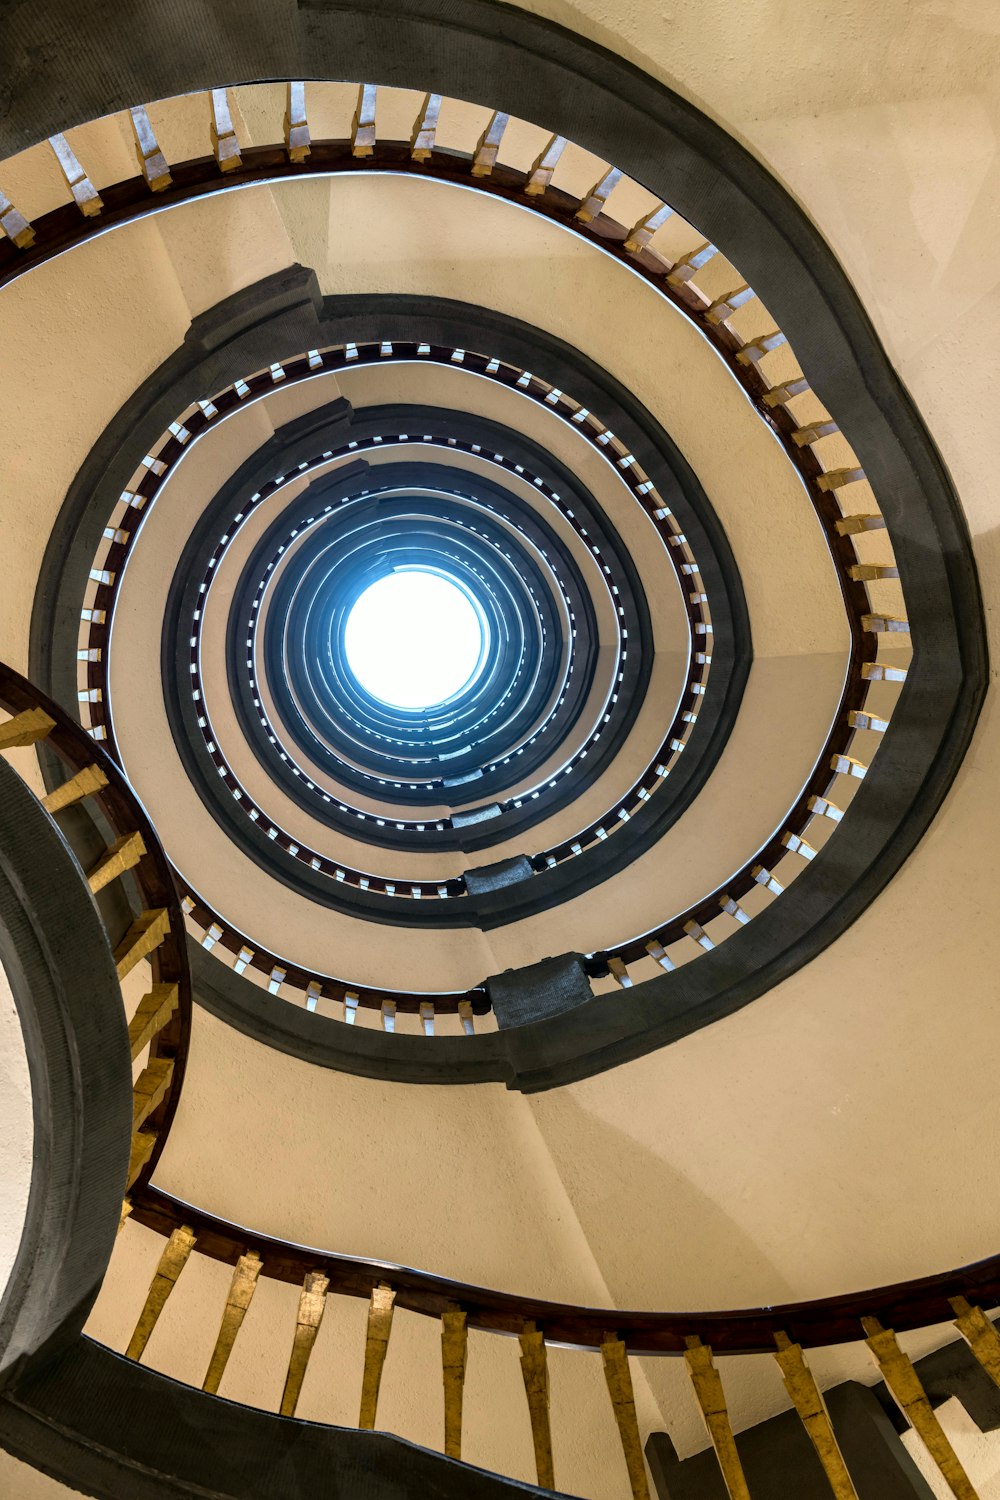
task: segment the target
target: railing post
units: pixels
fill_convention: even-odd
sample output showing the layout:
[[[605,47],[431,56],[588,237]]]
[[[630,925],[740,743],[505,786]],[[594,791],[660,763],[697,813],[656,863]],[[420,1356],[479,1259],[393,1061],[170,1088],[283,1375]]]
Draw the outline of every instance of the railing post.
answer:
[[[785,1333],[780,1332],[774,1335],[777,1348],[775,1357],[783,1375],[786,1389],[813,1445],[836,1500],[859,1500],[842,1454],[823,1397],[807,1364],[800,1346],[792,1343]]]
[[[863,1317],[862,1321],[868,1345],[882,1373],[888,1388],[905,1416],[917,1433],[957,1500],[980,1500],[941,1426],[911,1361],[901,1349],[893,1332],[883,1328],[876,1317]]]
[[[183,1226],[174,1230],[162,1254],[142,1311],[126,1351],[126,1357],[136,1361],[140,1359],[166,1302],[187,1262],[196,1241],[195,1232],[189,1227]]]
[[[396,1294],[387,1284],[382,1283],[372,1289],[368,1317],[360,1409],[358,1427],[363,1430],[373,1430],[376,1422],[378,1396],[391,1328]]]
[[[305,1277],[299,1299],[297,1319],[288,1369],[280,1405],[280,1415],[294,1416],[307,1367],[324,1313],[329,1278],[321,1273],[309,1272]]]
[[[466,1312],[456,1308],[445,1311],[442,1315],[442,1354],[444,1397],[444,1452],[446,1456],[461,1459],[463,1401],[467,1359],[468,1335]]]
[[[974,1356],[996,1385],[1000,1387],[1000,1333],[981,1307],[971,1305],[966,1298],[960,1296],[949,1299],[956,1314],[956,1326],[968,1343]]]
[[[612,1333],[607,1333],[601,1347],[605,1375],[620,1436],[634,1500],[650,1500],[641,1440],[635,1407],[633,1389],[625,1344]]]
[[[521,1368],[529,1411],[538,1485],[548,1489],[555,1489],[553,1454],[550,1424],[549,1380],[544,1335],[534,1324],[528,1322],[519,1336],[521,1352]]]
[[[751,1500],[731,1426],[720,1375],[713,1362],[711,1349],[696,1336],[688,1336],[685,1358],[702,1415],[716,1454],[730,1500]]]
[[[217,1393],[234,1344],[253,1296],[262,1267],[261,1257],[255,1251],[249,1251],[239,1259],[235,1268],[222,1318],[220,1330],[209,1363],[202,1389],[211,1394]]]

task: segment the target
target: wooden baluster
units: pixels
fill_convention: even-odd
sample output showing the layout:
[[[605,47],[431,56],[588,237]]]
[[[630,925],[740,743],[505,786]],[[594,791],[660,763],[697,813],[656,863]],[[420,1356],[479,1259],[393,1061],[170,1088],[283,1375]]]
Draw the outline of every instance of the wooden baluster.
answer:
[[[835,529],[839,535],[851,535],[869,531],[883,530],[887,527],[884,518],[879,514],[856,514],[839,519],[835,523]]]
[[[836,754],[831,757],[830,766],[833,771],[851,778],[860,780],[865,778],[867,768],[863,763],[845,754]]]
[[[189,1226],[183,1226],[173,1231],[163,1251],[140,1316],[126,1351],[126,1357],[136,1361],[140,1360],[165,1304],[187,1262],[196,1241],[195,1233]]]
[[[905,682],[907,677],[907,668],[893,667],[875,662],[862,663],[862,677],[868,680],[878,681]]]
[[[464,1035],[471,1036],[475,1034],[474,1021],[474,1014],[471,1001],[458,1001],[458,1013],[462,1023]]]
[[[113,952],[119,979],[123,979],[139,962],[163,942],[170,930],[169,911],[165,908],[145,910],[133,923],[123,940]]]
[[[154,192],[162,191],[171,185],[172,179],[167,162],[159,146],[145,106],[133,106],[130,113],[140,169],[149,188]]]
[[[35,242],[35,231],[27,220],[2,192],[0,192],[0,228],[18,249],[27,249]]]
[[[33,708],[21,712],[0,725],[0,751],[29,745],[47,737],[55,725],[55,721],[41,709]]]
[[[862,582],[899,579],[899,569],[893,564],[870,564],[858,563],[849,566],[848,573],[852,580]]]
[[[391,1328],[396,1294],[387,1284],[381,1283],[372,1289],[368,1317],[360,1409],[358,1425],[360,1430],[374,1430],[376,1420],[378,1396]]]
[[[792,1343],[784,1332],[775,1333],[777,1349],[775,1357],[783,1375],[786,1389],[814,1447],[836,1500],[859,1500],[844,1460],[823,1397],[807,1364],[800,1346]]]
[[[650,1500],[641,1441],[635,1407],[633,1389],[625,1344],[611,1333],[607,1333],[601,1347],[605,1375],[621,1439],[634,1500]]]
[[[874,633],[897,633],[910,634],[910,627],[908,621],[904,618],[881,614],[863,614],[861,620],[861,627],[863,631]]]
[[[166,1025],[177,1008],[179,1000],[179,986],[175,984],[155,984],[143,997],[129,1025],[129,1040],[133,1062],[157,1033]]]
[[[116,1237],[121,1234],[127,1220],[132,1213],[133,1207],[130,1199],[126,1198],[123,1200],[118,1229]]]
[[[280,1406],[280,1415],[294,1416],[307,1367],[324,1313],[329,1279],[321,1273],[311,1272],[306,1274],[300,1294],[296,1326],[291,1354]]]
[[[761,335],[747,341],[737,353],[736,358],[739,363],[745,365],[755,365],[769,353],[787,343],[786,335],[778,329],[769,333]]]
[[[610,167],[594,186],[576,211],[575,220],[585,224],[590,222],[602,212],[611,193],[622,177],[621,169]]]
[[[793,442],[799,447],[809,446],[817,442],[824,437],[834,435],[840,431],[837,423],[832,420],[827,420],[815,422],[797,429],[791,433]]]
[[[473,176],[490,176],[495,165],[503,135],[509,120],[509,114],[497,110],[492,116],[478,143],[473,155],[471,170]]]
[[[51,813],[55,813],[88,797],[108,784],[107,775],[96,765],[91,765],[83,768],[62,785],[46,795],[42,805]]]
[[[553,174],[567,143],[565,138],[554,134],[549,140],[530,170],[524,189],[525,195],[536,196],[543,194],[551,183]]]
[[[389,999],[383,999],[381,1006],[381,1011],[382,1029],[386,1032],[393,1033],[395,1030],[395,1024],[397,1008],[396,1001]]]
[[[444,1455],[456,1459],[461,1459],[463,1400],[467,1360],[468,1333],[466,1312],[454,1307],[442,1313],[442,1355],[444,1398]]]
[[[143,1069],[133,1086],[133,1131],[137,1132],[146,1120],[165,1098],[171,1084],[174,1064],[173,1059],[166,1057],[158,1057],[151,1060]]]
[[[704,265],[718,253],[717,247],[709,242],[704,242],[677,261],[670,270],[666,280],[673,285],[679,285],[691,280]]]
[[[377,86],[370,84],[362,84],[359,88],[358,102],[352,125],[352,154],[356,157],[367,157],[373,154],[376,141],[376,114]]]
[[[623,246],[626,252],[637,253],[647,246],[655,233],[674,212],[668,204],[662,204],[638,221],[629,231]]]
[[[553,1454],[550,1423],[550,1397],[546,1347],[543,1334],[532,1322],[528,1322],[519,1336],[521,1352],[521,1368],[529,1412],[538,1483],[542,1488],[555,1489]]]
[[[981,1307],[972,1305],[962,1296],[950,1298],[951,1305],[957,1316],[956,1326],[967,1341],[975,1357],[996,1385],[1000,1387],[1000,1333]]]
[[[304,161],[311,154],[311,140],[307,117],[305,93],[305,83],[301,81],[289,81],[287,85],[286,110],[284,125],[286,150],[289,160],[296,163]]]
[[[211,133],[214,154],[220,171],[224,173],[239,169],[242,164],[240,148],[232,121],[227,88],[218,88],[211,91],[212,126]]]
[[[429,1002],[421,1002],[419,1012],[423,1035],[433,1037],[435,1033],[435,1011],[433,1003]]]
[[[861,1320],[866,1336],[866,1341],[881,1371],[887,1386],[903,1413],[921,1439],[957,1500],[980,1500],[943,1430],[922,1386],[913,1364],[901,1349],[893,1332],[884,1329],[876,1317],[866,1317]]]
[[[236,1338],[253,1296],[262,1267],[261,1257],[255,1251],[249,1251],[239,1258],[235,1268],[222,1318],[220,1330],[209,1363],[202,1389],[211,1394],[217,1393]]]
[[[435,93],[430,93],[425,96],[415,124],[411,142],[411,159],[419,161],[430,159],[434,149],[442,96]]]
[[[54,153],[77,206],[85,216],[92,217],[101,213],[103,206],[103,202],[78,160],[64,135],[59,134],[50,138],[49,143]]]
[[[816,480],[817,488],[825,492],[830,492],[843,487],[848,484],[864,480],[866,476],[862,468],[856,467],[846,467],[830,470],[818,476]]]
[[[685,1358],[699,1405],[716,1454],[730,1500],[751,1500],[730,1422],[720,1375],[713,1361],[711,1349],[696,1336],[689,1336],[686,1340]]]
[[[621,988],[633,988],[633,982],[628,973],[627,967],[623,959],[615,956],[608,958],[608,967],[609,973]]]
[[[131,1188],[148,1161],[156,1144],[157,1136],[155,1132],[140,1131],[133,1134],[131,1144],[130,1159],[128,1171],[127,1188]]]
[[[88,881],[91,891],[95,894],[129,869],[134,868],[147,851],[141,834],[137,832],[129,835],[124,835],[114,842],[88,874]]]

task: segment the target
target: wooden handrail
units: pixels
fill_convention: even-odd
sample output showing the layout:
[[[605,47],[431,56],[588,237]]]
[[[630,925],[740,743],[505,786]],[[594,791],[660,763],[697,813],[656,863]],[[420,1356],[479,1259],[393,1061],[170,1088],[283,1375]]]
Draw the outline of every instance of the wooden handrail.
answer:
[[[68,713],[14,669],[0,662],[0,705],[15,717],[0,725],[0,750],[19,744],[45,744],[70,773],[67,780],[50,791],[42,803],[54,818],[64,808],[86,801],[95,807],[112,833],[108,848],[88,876],[93,892],[128,872],[136,883],[141,909],[127,933],[111,935],[120,980],[144,957],[150,961],[153,985],[131,1019],[129,1034],[133,1060],[148,1048],[148,1059],[134,1086],[133,1142],[129,1172],[129,1189],[139,1191],[150,1178],[164,1146],[179,1098],[188,1054],[192,1001],[184,918],[170,866],[150,820],[115,761]]]

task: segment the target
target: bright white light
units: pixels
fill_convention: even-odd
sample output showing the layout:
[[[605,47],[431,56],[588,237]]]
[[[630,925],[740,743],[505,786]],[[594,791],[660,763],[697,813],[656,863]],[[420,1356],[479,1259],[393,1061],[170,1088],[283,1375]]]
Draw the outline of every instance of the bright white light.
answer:
[[[478,613],[466,594],[450,581],[432,572],[415,569],[392,573],[371,584],[359,597],[347,617],[343,647],[354,675],[367,692],[387,705],[409,709],[427,708],[440,704],[462,690],[476,671],[483,647],[483,630]]]

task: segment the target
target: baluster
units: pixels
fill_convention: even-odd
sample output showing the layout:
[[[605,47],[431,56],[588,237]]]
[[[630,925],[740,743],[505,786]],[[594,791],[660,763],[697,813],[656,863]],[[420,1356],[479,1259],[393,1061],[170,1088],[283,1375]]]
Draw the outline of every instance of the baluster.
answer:
[[[865,765],[857,760],[845,754],[836,754],[831,757],[830,766],[833,771],[859,780],[864,779],[867,769]]]
[[[156,949],[164,941],[170,930],[169,911],[165,908],[145,910],[133,923],[125,937],[115,950],[114,955],[118,976],[121,980],[143,959]]]
[[[775,330],[770,333],[756,337],[748,341],[737,353],[736,357],[738,362],[745,365],[757,364],[765,355],[782,346],[787,342],[786,335],[779,330]]]
[[[863,614],[861,620],[861,630],[871,633],[897,633],[910,634],[910,627],[908,621],[904,618],[881,614]]]
[[[645,945],[646,951],[658,964],[665,972],[671,972],[677,967],[668,955],[664,946],[661,942],[655,939],[650,939]]]
[[[298,163],[303,161],[311,154],[311,139],[308,125],[305,94],[305,83],[301,81],[289,81],[287,86],[286,111],[284,124],[286,152],[290,161]]]
[[[29,745],[47,737],[55,725],[55,721],[41,709],[33,708],[21,712],[0,725],[0,751]]]
[[[883,733],[889,728],[888,720],[864,711],[852,710],[848,714],[848,725],[855,730],[867,730],[879,733]]]
[[[235,1268],[222,1318],[220,1330],[209,1363],[202,1389],[211,1394],[217,1393],[236,1338],[253,1296],[262,1267],[261,1257],[255,1251],[249,1251],[239,1258]]]
[[[975,1357],[996,1384],[1000,1387],[1000,1333],[981,1307],[972,1305],[962,1296],[950,1298],[951,1306],[957,1315],[956,1326],[967,1341]]]
[[[691,280],[704,265],[718,253],[717,247],[709,242],[704,242],[677,261],[671,269],[667,277],[668,282],[674,285],[679,285]]]
[[[713,1361],[711,1349],[696,1336],[689,1336],[686,1340],[685,1358],[699,1405],[721,1469],[730,1500],[751,1500],[731,1426],[720,1375]]]
[[[605,1375],[622,1444],[634,1500],[650,1500],[626,1346],[612,1334],[606,1334],[601,1349]]]
[[[883,530],[887,527],[883,515],[870,514],[859,514],[843,517],[835,522],[835,529],[839,535],[850,535],[868,531]]]
[[[140,833],[124,835],[114,842],[88,874],[88,881],[91,891],[95,894],[129,869],[134,868],[146,852],[146,847]]]
[[[133,1210],[133,1206],[130,1199],[124,1198],[122,1205],[119,1224],[116,1237],[121,1234],[126,1222]]]
[[[458,1013],[462,1022],[464,1035],[471,1036],[475,1034],[474,1022],[474,1014],[471,1001],[464,1000],[458,1002]]]
[[[362,84],[359,88],[358,102],[352,125],[352,154],[356,157],[366,157],[373,155],[376,138],[376,112],[377,86],[370,84]]]
[[[0,228],[16,247],[22,249],[28,248],[35,242],[35,231],[27,220],[2,192],[0,192]]]
[[[396,1001],[389,999],[383,999],[381,1006],[381,1013],[382,1029],[386,1032],[391,1033],[395,1033],[395,1026],[397,1007]]]
[[[227,89],[218,88],[211,91],[212,124],[212,141],[215,158],[221,172],[226,173],[240,168],[242,164],[239,144],[232,122]]]
[[[848,572],[852,580],[862,582],[899,578],[899,571],[895,565],[885,564],[869,564],[857,563],[849,566]]]
[[[306,1274],[300,1295],[293,1344],[280,1406],[280,1415],[294,1417],[306,1370],[324,1313],[329,1279],[321,1273],[311,1272]]]
[[[830,470],[818,476],[816,480],[817,487],[822,491],[831,492],[852,483],[861,481],[865,479],[865,472],[861,467],[846,467]]]
[[[156,1034],[164,1028],[177,1008],[179,997],[179,988],[177,984],[155,984],[143,997],[130,1023],[128,1032],[131,1055],[133,1062]]]
[[[567,142],[565,138],[554,134],[549,140],[530,170],[524,189],[525,195],[534,196],[543,195],[551,182],[554,171],[560,159]]]
[[[905,1416],[921,1439],[957,1500],[978,1500],[977,1494],[943,1430],[923,1388],[913,1364],[900,1347],[893,1331],[884,1329],[877,1318],[865,1317],[861,1320],[866,1336],[866,1341],[881,1371],[887,1386]]]
[[[623,246],[626,252],[637,253],[647,246],[655,233],[674,212],[668,204],[662,204],[638,221],[629,231]]]
[[[139,1131],[132,1136],[127,1182],[127,1188],[131,1188],[148,1161],[156,1144],[157,1136],[155,1132]]]
[[[429,92],[425,97],[415,124],[411,140],[411,159],[419,161],[430,159],[434,149],[442,95]]]
[[[85,767],[43,799],[43,805],[50,813],[54,813],[68,806],[73,805],[98,791],[109,783],[107,777],[97,764]]]
[[[135,106],[129,111],[136,143],[137,153],[140,169],[149,188],[154,192],[162,191],[171,185],[172,180],[168,165],[156,139],[146,108],[142,106]]]
[[[543,1333],[537,1329],[533,1322],[527,1322],[519,1336],[521,1370],[528,1404],[538,1484],[545,1489],[555,1489],[553,1454],[550,1423],[550,1397],[546,1347]]]
[[[737,310],[755,297],[754,290],[745,284],[742,284],[732,291],[713,301],[705,312],[706,321],[714,325],[724,324]]]
[[[187,1262],[196,1241],[195,1233],[189,1226],[183,1226],[173,1231],[162,1253],[140,1316],[126,1351],[126,1357],[136,1361],[140,1360],[165,1304]]]
[[[832,420],[823,420],[797,429],[791,433],[793,442],[799,447],[809,446],[817,442],[822,438],[836,434],[840,431],[837,423]]]
[[[867,680],[880,681],[905,682],[907,675],[907,668],[892,667],[876,662],[862,663],[862,677]]]
[[[827,799],[817,796],[810,796],[808,803],[809,810],[819,816],[823,816],[835,822],[841,821],[844,815],[841,808]]]
[[[158,1057],[151,1060],[143,1069],[133,1086],[133,1131],[137,1132],[145,1121],[164,1099],[169,1089],[172,1078],[174,1063],[171,1057]]]
[[[630,977],[624,960],[619,957],[615,956],[608,959],[608,969],[610,974],[621,988],[633,988],[633,982]]]
[[[368,1317],[360,1409],[358,1425],[361,1430],[373,1430],[375,1426],[379,1391],[391,1328],[396,1294],[387,1284],[381,1283],[372,1289]]]
[[[78,160],[64,135],[54,135],[49,141],[75,202],[82,213],[89,218],[101,213],[103,202]]]
[[[712,939],[700,923],[692,919],[684,924],[683,931],[705,951],[711,951],[715,945]]]
[[[435,1033],[435,1011],[433,1003],[429,1002],[421,1002],[419,1011],[423,1035],[433,1037]]]
[[[764,403],[770,407],[785,404],[797,395],[803,394],[810,389],[808,382],[805,378],[801,377],[771,388],[763,396]]]
[[[590,222],[602,212],[611,193],[622,177],[621,169],[610,167],[594,186],[588,195],[581,203],[574,216],[576,221],[586,224]]]
[[[749,913],[732,897],[727,894],[719,898],[720,909],[735,920],[741,925],[748,925],[751,919]]]
[[[779,1332],[774,1335],[777,1348],[775,1358],[782,1372],[786,1389],[814,1447],[836,1500],[859,1500],[848,1471],[821,1393],[807,1364],[800,1346],[792,1343],[785,1333]]]
[[[468,1330],[466,1313],[458,1308],[446,1310],[442,1315],[442,1355],[444,1398],[444,1455],[457,1459],[461,1459],[462,1422],[464,1387],[467,1364]]]
[[[487,176],[491,174],[496,163],[499,149],[505,129],[509,121],[509,114],[497,110],[492,116],[478,143],[473,156],[471,171],[474,176]]]

